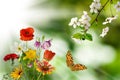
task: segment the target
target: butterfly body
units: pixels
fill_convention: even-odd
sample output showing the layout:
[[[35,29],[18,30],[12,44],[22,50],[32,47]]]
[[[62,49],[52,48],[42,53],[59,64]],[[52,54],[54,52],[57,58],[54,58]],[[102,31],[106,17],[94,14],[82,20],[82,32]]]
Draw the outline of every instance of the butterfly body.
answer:
[[[73,58],[70,51],[68,51],[66,55],[66,62],[68,67],[73,71],[77,71],[86,69],[88,68],[84,65],[82,64],[74,64]]]

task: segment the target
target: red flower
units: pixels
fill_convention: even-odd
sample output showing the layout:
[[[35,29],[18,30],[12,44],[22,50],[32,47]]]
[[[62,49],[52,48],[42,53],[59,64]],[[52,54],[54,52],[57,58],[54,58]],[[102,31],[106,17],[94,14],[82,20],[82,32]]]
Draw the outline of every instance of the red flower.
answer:
[[[18,59],[20,57],[18,55],[14,53],[9,53],[11,54],[7,54],[4,58],[4,61],[10,60],[11,58],[11,60]]]
[[[34,35],[33,36],[34,30],[34,29],[30,27],[29,27],[25,29],[21,29],[20,32],[20,39],[24,41],[29,41],[33,39]]]
[[[44,55],[44,59],[45,59],[49,61],[54,57],[55,53],[51,51],[47,50],[45,50]]]

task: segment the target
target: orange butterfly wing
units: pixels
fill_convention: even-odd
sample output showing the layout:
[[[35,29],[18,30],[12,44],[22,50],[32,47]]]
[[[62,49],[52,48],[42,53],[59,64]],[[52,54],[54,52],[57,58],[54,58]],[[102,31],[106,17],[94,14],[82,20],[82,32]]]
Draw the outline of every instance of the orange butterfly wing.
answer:
[[[73,71],[77,71],[86,69],[88,68],[84,65],[80,64],[75,64],[75,66],[74,64],[72,68],[71,66],[71,70]]]
[[[66,62],[68,67],[73,71],[77,71],[86,69],[88,68],[84,65],[80,64],[74,64],[73,58],[70,51],[68,51],[66,55]]]
[[[66,62],[68,67],[72,67],[74,65],[73,60],[73,58],[69,50],[66,55]]]

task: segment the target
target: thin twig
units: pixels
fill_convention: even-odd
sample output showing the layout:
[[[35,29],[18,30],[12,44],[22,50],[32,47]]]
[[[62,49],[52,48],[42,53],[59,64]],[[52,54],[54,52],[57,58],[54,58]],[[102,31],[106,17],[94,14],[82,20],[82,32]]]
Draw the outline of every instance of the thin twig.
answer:
[[[112,5],[110,3],[110,10],[112,17],[113,15],[112,8],[111,7]],[[112,0],[110,1],[112,4]]]
[[[97,22],[97,19],[101,12],[105,7],[109,1],[110,0],[107,0],[105,4],[103,6],[99,11],[96,17],[91,24],[91,27],[96,20]]]

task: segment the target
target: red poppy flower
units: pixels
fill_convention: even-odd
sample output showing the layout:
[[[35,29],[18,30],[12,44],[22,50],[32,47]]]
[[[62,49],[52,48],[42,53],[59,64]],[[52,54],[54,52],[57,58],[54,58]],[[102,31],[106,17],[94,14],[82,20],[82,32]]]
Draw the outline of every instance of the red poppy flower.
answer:
[[[10,60],[11,58],[11,60],[18,59],[20,57],[18,55],[14,53],[9,53],[11,54],[7,54],[4,58],[4,61]]]
[[[20,32],[20,39],[24,41],[29,41],[33,39],[34,35],[33,36],[34,30],[34,29],[30,27],[29,27],[25,29],[21,29]]]
[[[54,57],[55,53],[51,51],[47,50],[45,50],[44,55],[44,59],[45,59],[49,61]]]

